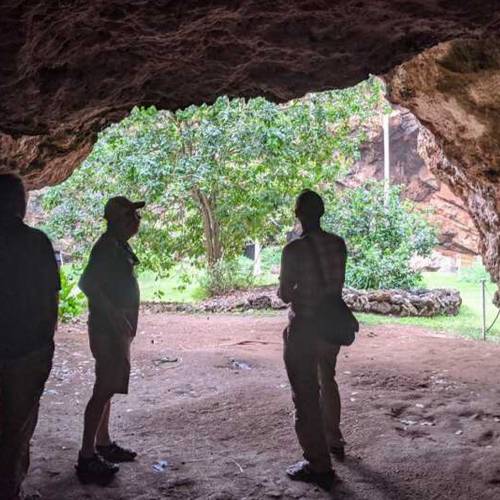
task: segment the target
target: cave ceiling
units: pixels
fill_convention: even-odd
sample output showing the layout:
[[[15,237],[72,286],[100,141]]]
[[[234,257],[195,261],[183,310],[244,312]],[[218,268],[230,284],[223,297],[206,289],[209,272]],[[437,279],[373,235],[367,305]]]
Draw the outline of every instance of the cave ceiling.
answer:
[[[369,74],[390,75],[391,99],[409,107],[437,134],[444,131],[433,125],[433,105],[423,103],[432,93],[431,84],[441,84],[440,97],[448,95],[469,110],[476,105],[484,109],[473,123],[469,138],[471,142],[497,118],[485,111],[490,104],[483,93],[466,97],[453,86],[453,77],[446,82],[435,79],[412,97],[396,84],[405,79],[393,69],[427,49],[450,40],[468,40],[473,61],[466,67],[454,67],[452,62],[448,64],[448,72],[461,75],[458,86],[467,81],[464,71],[472,73],[489,72],[483,87],[492,90],[497,81],[493,67],[498,61],[497,55],[486,59],[486,69],[481,66],[484,54],[474,48],[478,43],[493,47],[500,30],[500,1],[484,0],[361,0],[357,1],[305,0],[218,0],[149,1],[145,0],[26,1],[3,0],[0,10],[0,169],[20,171],[31,189],[56,183],[66,178],[89,153],[98,132],[107,125],[124,117],[134,105],[155,105],[160,108],[175,109],[212,100],[221,95],[252,97],[262,95],[276,101],[285,101],[312,91],[347,87],[367,78]],[[477,148],[477,158],[491,163],[491,172],[498,169],[498,157],[481,156],[493,146],[486,138]],[[438,140],[456,150],[452,139],[440,136]],[[420,80],[426,81],[425,58],[421,64]],[[405,82],[409,86],[417,81],[412,76]],[[450,120],[464,121],[458,114]]]

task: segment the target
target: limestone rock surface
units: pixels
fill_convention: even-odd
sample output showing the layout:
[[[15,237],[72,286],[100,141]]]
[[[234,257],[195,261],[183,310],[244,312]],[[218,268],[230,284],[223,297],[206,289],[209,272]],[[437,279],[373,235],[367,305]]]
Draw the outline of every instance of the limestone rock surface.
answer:
[[[391,101],[408,109],[416,116],[426,129],[419,137],[419,152],[435,175],[447,184],[456,196],[460,198],[470,214],[479,234],[479,249],[487,268],[496,282],[500,283],[500,50],[500,38],[461,40],[438,45],[391,71],[386,77],[388,84],[388,96]],[[500,295],[497,291],[495,302],[500,306]]]

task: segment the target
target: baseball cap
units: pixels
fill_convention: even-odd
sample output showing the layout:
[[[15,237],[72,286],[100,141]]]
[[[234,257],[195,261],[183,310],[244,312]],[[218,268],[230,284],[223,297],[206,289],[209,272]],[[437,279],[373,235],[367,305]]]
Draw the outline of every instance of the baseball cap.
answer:
[[[136,210],[144,207],[146,202],[142,201],[132,202],[127,198],[123,196],[118,196],[109,199],[106,204],[104,210],[104,218],[109,221],[111,219],[115,219],[121,215],[128,210]]]

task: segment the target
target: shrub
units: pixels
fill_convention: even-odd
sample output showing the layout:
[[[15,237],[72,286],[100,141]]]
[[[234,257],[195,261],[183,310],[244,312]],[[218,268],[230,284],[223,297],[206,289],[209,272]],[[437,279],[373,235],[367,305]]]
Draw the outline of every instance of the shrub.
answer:
[[[280,267],[281,261],[281,248],[276,246],[272,246],[270,247],[265,247],[262,251],[261,255],[262,265],[262,269],[270,273],[273,269]]]
[[[338,234],[346,240],[348,251],[348,258],[346,274],[346,286],[363,289],[396,288],[412,288],[421,284],[421,274],[410,267],[410,260],[413,255],[428,256],[437,242],[435,230],[430,225],[421,211],[417,210],[413,204],[401,199],[401,188],[392,186],[389,191],[387,203],[384,203],[384,187],[382,182],[370,181],[354,189],[346,190],[333,199],[332,206],[324,217],[325,228]]]
[[[83,313],[86,307],[86,302],[83,293],[79,291],[77,285],[79,273],[74,269],[62,267],[60,271],[61,283],[61,288],[59,296],[59,318],[63,323],[67,322]]]
[[[244,269],[240,264],[238,259],[226,261],[223,260],[218,262],[210,269],[205,270],[200,277],[200,284],[208,296],[214,296],[224,294],[235,290],[249,288],[254,284],[254,278],[251,269]]]

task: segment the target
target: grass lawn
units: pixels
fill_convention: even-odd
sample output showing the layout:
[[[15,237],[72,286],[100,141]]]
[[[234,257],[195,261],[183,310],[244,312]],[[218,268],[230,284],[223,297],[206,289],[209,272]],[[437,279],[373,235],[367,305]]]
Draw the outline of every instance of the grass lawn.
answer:
[[[202,287],[199,283],[202,271],[191,266],[181,264],[173,268],[167,278],[157,278],[153,272],[144,272],[139,277],[139,283],[141,291],[141,300],[146,301],[189,302],[195,302],[205,299],[206,295]],[[262,261],[262,273],[255,281],[255,286],[261,286],[277,284],[278,280],[277,274],[272,272],[273,266],[276,266],[276,257],[274,248],[264,249]],[[253,265],[252,261],[244,257],[239,257],[239,266],[242,272],[251,274]]]
[[[358,314],[357,316],[363,324],[395,324],[420,326],[433,329],[441,332],[458,334],[473,338],[481,338],[481,323],[482,319],[481,298],[481,288],[480,283],[463,282],[457,274],[438,272],[434,273],[424,273],[425,288],[454,288],[459,290],[462,298],[462,304],[458,316],[442,316],[431,318],[401,318],[371,314]],[[486,309],[487,327],[492,323],[498,311],[490,301],[495,289],[494,283],[487,283]],[[488,335],[489,339],[500,340],[500,317]]]
[[[139,277],[139,282],[141,293],[141,301],[147,301],[184,302],[196,302],[205,298],[204,291],[195,279],[185,283],[183,279],[186,272],[195,273],[194,269],[188,270],[179,266],[173,269],[168,277],[164,278],[157,278],[153,272],[144,272]]]

